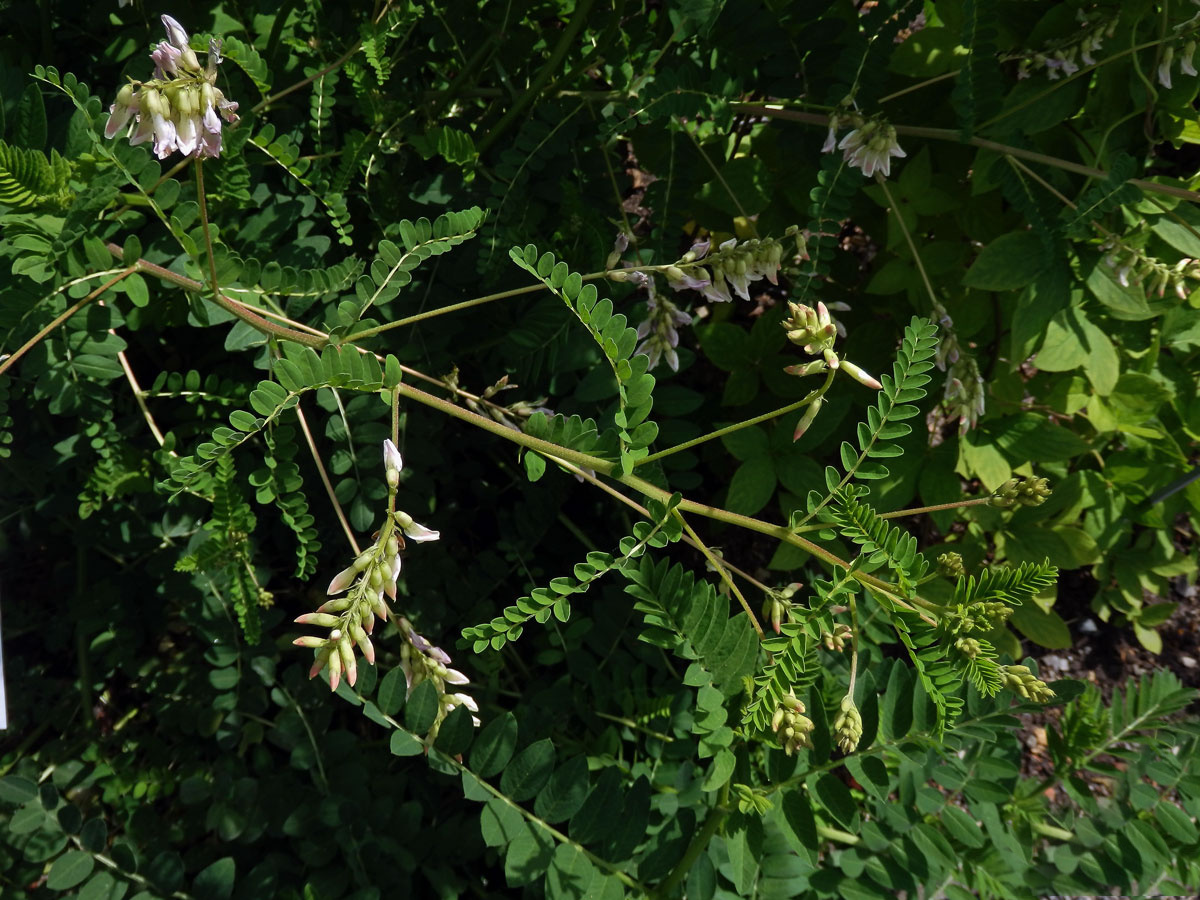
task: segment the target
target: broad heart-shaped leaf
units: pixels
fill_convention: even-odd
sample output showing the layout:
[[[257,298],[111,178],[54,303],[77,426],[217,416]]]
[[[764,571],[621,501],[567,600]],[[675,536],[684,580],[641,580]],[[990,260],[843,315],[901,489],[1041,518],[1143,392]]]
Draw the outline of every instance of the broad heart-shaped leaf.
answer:
[[[236,874],[236,865],[233,857],[224,857],[214,862],[199,872],[193,881],[191,894],[199,900],[227,900],[232,895]]]
[[[586,844],[605,840],[611,835],[617,823],[622,806],[621,775],[616,766],[609,766],[602,773],[581,807],[571,819],[569,829],[570,836],[576,841]]]
[[[884,737],[889,740],[897,740],[905,736],[911,728],[913,719],[912,688],[913,675],[908,666],[893,663],[880,713],[881,731]]]
[[[380,683],[376,698],[376,704],[385,715],[394,716],[401,710],[404,705],[407,688],[407,682],[403,670],[397,666],[387,672]]]
[[[438,692],[432,681],[426,680],[417,685],[410,696],[405,710],[404,721],[406,729],[415,734],[426,734],[432,726],[438,714],[439,702]]]
[[[546,897],[550,900],[619,900],[625,896],[620,882],[614,877],[600,871],[584,854],[579,848],[568,844],[559,844],[555,850],[546,880]]]
[[[389,743],[389,750],[393,755],[402,756],[415,756],[424,752],[425,747],[421,740],[405,730],[394,730]]]
[[[1030,640],[1041,646],[1052,649],[1064,649],[1073,646],[1069,629],[1061,617],[1053,611],[1045,612],[1034,603],[1025,603],[1013,609],[1012,625]]]
[[[994,240],[985,247],[963,278],[963,284],[967,287],[991,291],[1007,291],[1023,287],[1033,282],[1049,262],[1041,239],[1034,232],[1021,230],[1002,235]]]
[[[588,768],[586,757],[577,755],[556,770],[543,790],[537,795],[534,806],[535,815],[550,824],[555,824],[569,819],[583,806],[589,790]]]
[[[822,805],[838,823],[854,832],[858,830],[858,811],[849,789],[841,780],[829,773],[824,773],[817,779],[813,792]]]
[[[784,794],[781,804],[785,835],[796,850],[816,850],[820,841],[816,828],[816,821],[807,795],[801,789],[793,789]]]
[[[80,850],[71,850],[59,857],[51,867],[46,880],[46,888],[57,891],[64,891],[75,887],[84,881],[93,871],[95,864],[95,860],[91,854]]]
[[[555,758],[555,751],[552,741],[547,738],[538,741],[522,750],[504,770],[501,780],[501,790],[515,802],[522,802],[535,796],[547,782],[553,769]]]
[[[744,461],[735,472],[729,484],[726,506],[730,511],[746,515],[753,515],[760,511],[770,500],[774,493],[776,485],[776,475],[771,456],[764,454],[759,454]]]
[[[509,845],[505,860],[505,874],[509,885],[514,887],[529,884],[543,875],[551,863],[555,841],[547,831],[540,827],[524,822],[516,837]]]
[[[490,778],[505,768],[512,756],[516,746],[518,726],[515,717],[509,712],[489,723],[474,742],[469,759],[471,769],[481,778]]]
[[[459,705],[453,709],[440,726],[434,746],[451,756],[456,756],[464,752],[470,746],[474,733],[474,725],[471,712],[465,705]]]

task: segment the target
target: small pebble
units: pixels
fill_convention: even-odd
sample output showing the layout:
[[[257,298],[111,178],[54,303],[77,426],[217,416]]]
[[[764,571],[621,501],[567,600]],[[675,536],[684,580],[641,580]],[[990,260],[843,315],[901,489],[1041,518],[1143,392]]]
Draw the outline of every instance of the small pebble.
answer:
[[[1187,655],[1182,655],[1178,657],[1180,663],[1187,668],[1193,668],[1197,666],[1197,662],[1195,658]]]
[[[1098,632],[1098,627],[1092,619],[1088,618],[1081,622],[1077,629],[1082,633],[1087,634],[1093,634]]]

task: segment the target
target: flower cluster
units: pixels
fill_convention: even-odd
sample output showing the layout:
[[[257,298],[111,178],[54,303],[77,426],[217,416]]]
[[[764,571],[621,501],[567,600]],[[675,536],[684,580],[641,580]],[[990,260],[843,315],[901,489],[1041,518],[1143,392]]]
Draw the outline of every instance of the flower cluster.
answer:
[[[939,621],[939,630],[948,635],[968,635],[974,633],[988,633],[1003,625],[1013,613],[1012,607],[1000,601],[979,601],[968,604],[960,603],[946,609],[941,615]]]
[[[840,652],[844,650],[847,642],[852,636],[852,631],[851,627],[843,623],[836,623],[832,632],[825,632],[822,636],[822,642],[827,649],[834,652]]]
[[[749,285],[753,282],[764,278],[776,285],[783,252],[781,243],[773,239],[752,239],[739,243],[735,237],[719,244],[716,252],[709,256],[711,244],[709,240],[696,243],[681,259],[665,269],[666,280],[674,290],[699,290],[709,302],[728,302],[732,300],[730,289],[745,300],[750,300]]]
[[[793,604],[792,598],[802,585],[798,583],[793,583],[780,590],[772,590],[767,592],[763,603],[762,610],[763,617],[769,621],[776,634],[780,634],[783,621],[791,621]]]
[[[779,737],[784,751],[789,756],[803,748],[812,747],[811,734],[815,727],[811,719],[804,715],[805,709],[804,703],[789,692],[774,712],[771,722],[771,728]]]
[[[875,390],[882,390],[882,384],[860,367],[845,359],[839,358],[834,349],[835,340],[846,333],[844,328],[834,322],[827,306],[819,301],[815,309],[789,301],[790,316],[780,323],[787,333],[788,340],[802,348],[804,352],[822,358],[805,363],[785,367],[784,371],[790,374],[801,376],[824,372],[830,369],[840,370],[865,386]],[[796,440],[815,416],[821,399],[816,397],[796,434]]]
[[[1174,45],[1169,44],[1165,47],[1157,71],[1158,80],[1161,86],[1168,89],[1172,87],[1171,73],[1174,62],[1178,61],[1181,74],[1194,77],[1198,74],[1194,64],[1194,58],[1197,47],[1196,41],[1191,40],[1182,46],[1177,57]]]
[[[955,361],[949,372],[943,393],[941,408],[945,413],[948,420],[958,419],[960,433],[964,433],[977,424],[979,416],[984,413],[986,404],[986,384],[973,357],[963,356]]]
[[[1185,257],[1172,266],[1146,255],[1143,251],[1114,235],[1110,235],[1100,247],[1104,252],[1104,262],[1114,271],[1116,279],[1123,287],[1130,287],[1133,283],[1146,285],[1148,295],[1155,294],[1161,299],[1169,288],[1182,300],[1186,300],[1192,291],[1187,279],[1200,279],[1200,261]]]
[[[472,697],[463,693],[447,693],[447,685],[460,686],[468,684],[470,680],[462,673],[449,667],[451,659],[447,653],[439,647],[433,645],[414,630],[410,622],[405,617],[399,617],[396,621],[405,641],[401,649],[401,668],[406,678],[408,697],[417,685],[427,680],[433,684],[439,697],[439,711],[429,733],[431,739],[435,737],[442,721],[455,707],[464,706],[473,713],[478,712],[478,705]],[[472,721],[477,728],[481,723],[477,716],[472,715]]]
[[[1024,698],[1036,702],[1044,702],[1053,698],[1056,694],[1045,683],[1034,675],[1028,667],[1021,665],[1002,666],[1002,676],[1004,680],[1004,687]]]
[[[651,288],[647,306],[647,317],[638,325],[637,334],[641,342],[634,352],[644,354],[649,358],[648,369],[653,369],[662,358],[673,371],[679,371],[679,362],[676,350],[679,340],[677,326],[690,324],[693,316],[681,310],[667,299],[656,296]]]
[[[183,27],[169,15],[162,15],[162,20],[169,39],[159,43],[150,56],[155,66],[155,78],[145,82],[131,82],[120,89],[112,106],[104,135],[111,139],[132,123],[129,132],[130,143],[136,145],[152,139],[155,154],[162,160],[175,151],[199,157],[217,157],[222,147],[222,116],[229,124],[237,121],[237,103],[227,100],[216,86],[217,68],[221,61],[219,39],[210,39],[206,66],[202,67]]]
[[[966,577],[966,571],[961,554],[951,551],[939,555],[936,560],[938,573],[946,577],[957,578]]]
[[[1044,70],[1049,80],[1056,80],[1061,77],[1068,77],[1079,71],[1081,65],[1091,66],[1096,64],[1095,53],[1100,50],[1104,40],[1115,34],[1119,16],[1097,21],[1081,9],[1076,13],[1084,29],[1081,36],[1065,44],[1061,43],[1023,58],[1018,65],[1017,79],[1029,78],[1036,70]]]
[[[882,120],[876,119],[863,120],[858,116],[835,113],[831,118],[826,140],[821,152],[832,152],[836,149],[842,150],[847,165],[861,169],[864,175],[870,177],[877,171],[889,177],[892,157],[903,158],[908,156],[899,145],[895,128]],[[846,122],[856,126],[838,142],[837,131]]]
[[[347,596],[329,600],[315,612],[299,616],[295,622],[330,629],[326,637],[307,636],[296,639],[294,645],[316,650],[317,654],[309,674],[314,677],[325,668],[329,669],[331,690],[336,690],[343,675],[349,685],[354,686],[357,675],[354,651],[356,646],[370,665],[375,663],[375,652],[369,636],[373,631],[375,618],[386,621],[390,613],[384,597],[396,599],[396,580],[401,569],[400,551],[405,547],[405,538],[418,542],[437,540],[440,534],[417,523],[406,513],[395,509],[395,496],[403,464],[401,456],[390,439],[384,441],[385,474],[389,492],[388,504],[389,514],[373,545],[359,555],[350,566],[337,574],[329,585],[328,594],[332,596],[348,592]]]
[[[1039,506],[1051,495],[1052,491],[1047,478],[1027,476],[1011,478],[994,491],[989,504],[1001,508],[1010,508],[1017,505],[1028,506]]]
[[[941,404],[931,410],[927,417],[927,425],[931,434],[939,437],[935,444],[940,442],[940,432],[946,422],[958,419],[960,433],[964,433],[975,425],[985,409],[986,395],[986,386],[975,359],[962,349],[952,320],[943,305],[935,300],[934,309],[941,330],[939,343],[935,355],[935,362],[939,369],[948,372]]]
[[[832,731],[836,744],[843,754],[850,754],[857,746],[862,737],[863,727],[862,718],[850,694],[847,694],[842,700],[838,711],[832,723]]]
[[[490,418],[502,425],[515,431],[525,431],[524,426],[533,414],[540,412],[549,418],[554,416],[554,411],[545,405],[547,397],[543,397],[533,400],[522,400],[503,405],[496,402],[493,398],[503,391],[518,389],[518,385],[509,383],[509,376],[505,375],[479,395],[475,396],[459,388],[459,370],[455,365],[448,374],[442,376],[441,381],[473,412]]]

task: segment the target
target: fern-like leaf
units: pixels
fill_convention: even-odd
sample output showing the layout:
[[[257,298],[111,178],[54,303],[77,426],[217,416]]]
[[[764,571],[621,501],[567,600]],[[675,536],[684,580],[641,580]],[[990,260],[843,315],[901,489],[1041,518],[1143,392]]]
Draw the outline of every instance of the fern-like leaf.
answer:
[[[14,147],[0,139],[0,204],[17,209],[49,208],[53,210],[62,209],[69,205],[74,195],[69,186],[72,165],[54,150],[47,156],[39,150]]]
[[[1067,220],[1066,229],[1068,234],[1077,238],[1088,238],[1091,233],[1091,224],[1104,215],[1121,207],[1135,204],[1142,198],[1142,191],[1128,181],[1137,174],[1137,164],[1133,157],[1125,153],[1119,153],[1114,159],[1106,179],[1094,185],[1085,192],[1075,210],[1064,210],[1063,215]]]
[[[373,354],[361,354],[352,348],[326,347],[320,356],[310,348],[288,343],[284,347],[285,357],[275,362],[275,373],[279,381],[261,381],[249,397],[253,411],[235,410],[229,414],[230,427],[221,426],[212,431],[211,440],[198,445],[194,456],[175,458],[166,487],[173,495],[193,488],[199,476],[261,431],[278,420],[284,411],[294,407],[304,393],[329,386],[368,391],[378,390],[383,385],[383,371]]]
[[[928,561],[919,553],[915,536],[883,519],[868,505],[858,499],[854,492],[845,491],[838,494],[838,501],[831,518],[837,524],[839,533],[861,547],[858,568],[864,571],[872,571],[885,564],[896,577],[904,597],[912,596],[916,585],[929,569]]]
[[[877,459],[898,457],[903,452],[900,446],[889,442],[908,435],[912,429],[903,420],[917,416],[921,410],[912,404],[926,396],[925,386],[930,380],[926,372],[933,368],[932,358],[936,347],[936,327],[926,319],[913,317],[906,329],[891,375],[883,374],[880,379],[883,388],[877,393],[876,405],[867,409],[867,422],[859,424],[857,429],[858,449],[846,441],[841,445],[840,452],[845,474],[841,476],[835,468],[827,467],[825,472],[827,492],[824,496],[815,491],[810,491],[807,500],[807,513],[801,517],[793,515],[792,528],[799,527],[818,515],[853,478],[872,480],[887,477],[888,469]]]
[[[669,650],[684,659],[696,661],[710,674],[713,682],[727,697],[741,688],[742,680],[753,671],[758,657],[758,641],[745,612],[730,617],[730,601],[708,582],[697,579],[693,573],[665,559],[657,563],[644,558],[639,566],[627,566],[621,571],[630,581],[625,590],[637,599],[634,608],[644,615],[645,627],[638,639]]]
[[[523,248],[514,247],[509,254],[517,265],[534,275],[565,303],[587,329],[605,354],[618,383],[619,408],[614,418],[621,444],[621,470],[628,475],[636,461],[649,454],[649,446],[657,436],[658,429],[655,423],[646,421],[653,404],[654,377],[646,372],[649,360],[645,355],[633,355],[638,342],[637,330],[628,326],[625,315],[613,313],[613,303],[607,299],[599,299],[596,287],[590,283],[585,284],[579,274],[571,271],[565,262],[557,261],[552,253],[539,254],[536,246],[529,244]]]
[[[1023,563],[1016,567],[986,569],[977,576],[964,576],[958,578],[952,603],[963,605],[982,602],[1003,602],[1009,605],[1017,606],[1054,584],[1057,576],[1057,569],[1047,561],[1038,564]]]
[[[621,539],[619,546],[619,555],[595,551],[588,554],[586,562],[575,566],[574,577],[565,576],[553,579],[548,587],[536,588],[492,620],[463,630],[463,638],[472,642],[475,652],[481,652],[489,646],[497,650],[520,637],[525,624],[531,619],[544,624],[552,615],[562,622],[567,622],[571,611],[569,596],[586,592],[594,582],[610,571],[621,570],[644,553],[647,547],[660,548],[681,538],[683,528],[673,513],[681,498],[676,495],[665,505],[652,500],[647,503],[652,520],[635,523],[632,535]]]
[[[964,66],[960,69],[951,99],[959,117],[962,138],[965,142],[972,136],[979,120],[989,118],[999,110],[1003,99],[1003,87],[997,53],[997,33],[995,4],[990,0],[964,0],[962,8],[962,44],[970,51]]]

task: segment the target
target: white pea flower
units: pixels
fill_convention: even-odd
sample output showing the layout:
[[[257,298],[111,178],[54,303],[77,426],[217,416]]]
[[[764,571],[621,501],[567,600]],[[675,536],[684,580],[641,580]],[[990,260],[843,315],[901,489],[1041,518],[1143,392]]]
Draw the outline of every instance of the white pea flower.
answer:
[[[207,65],[202,67],[183,26],[169,15],[162,15],[162,21],[169,39],[158,43],[150,55],[155,67],[154,79],[144,82],[135,81],[121,88],[115,101],[111,106],[105,136],[112,139],[134,119],[134,125],[129,135],[130,142],[135,145],[152,139],[155,153],[161,160],[176,151],[203,158],[219,156],[222,145],[222,118],[229,123],[237,122],[237,103],[226,99],[215,85],[220,61],[220,41],[210,39]]]
[[[679,362],[676,350],[680,339],[676,326],[689,324],[693,321],[691,315],[678,309],[671,301],[651,295],[647,305],[647,318],[637,327],[637,334],[641,342],[634,352],[646,355],[649,359],[648,369],[652,369],[664,358],[672,371],[678,371]]]
[[[894,127],[888,124],[876,121],[868,121],[848,134],[838,143],[838,148],[843,150],[845,160],[851,166],[860,168],[867,177],[872,176],[877,169],[885,176],[890,176],[891,157],[906,157],[906,154],[899,145]]]
[[[1174,50],[1173,46],[1169,45],[1164,50],[1157,72],[1158,80],[1161,86],[1167,89],[1172,89],[1171,72],[1171,66],[1174,56]]]

